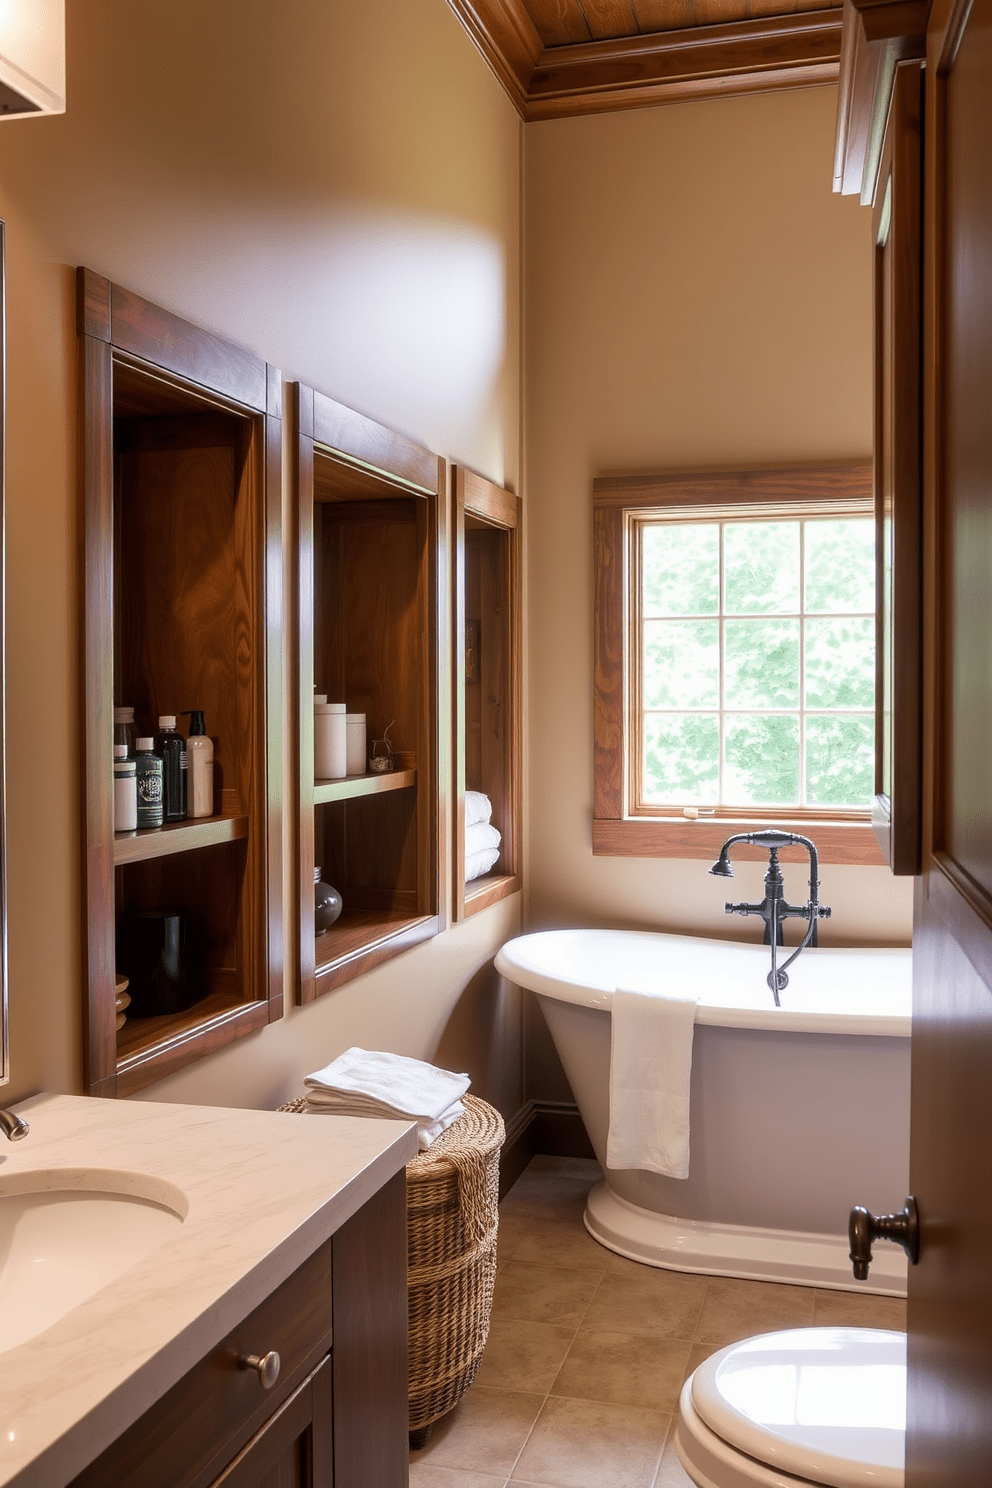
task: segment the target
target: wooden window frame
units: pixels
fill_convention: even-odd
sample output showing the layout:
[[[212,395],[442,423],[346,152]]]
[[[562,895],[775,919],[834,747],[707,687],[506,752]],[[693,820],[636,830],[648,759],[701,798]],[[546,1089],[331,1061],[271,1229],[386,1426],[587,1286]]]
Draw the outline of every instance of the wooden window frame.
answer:
[[[822,862],[883,866],[885,861],[872,828],[870,807],[862,813],[766,808],[719,810],[693,820],[670,808],[641,808],[635,816],[629,808],[629,755],[633,724],[630,679],[630,515],[679,507],[712,508],[715,516],[734,507],[750,508],[810,505],[809,515],[823,515],[825,507],[865,503],[866,516],[871,514],[872,466],[861,464],[598,477],[594,482],[594,770],[593,853],[597,856],[712,858],[728,835],[769,824],[814,837]],[[784,857],[801,856],[798,849],[786,849]],[[743,857],[759,851],[745,848]]]

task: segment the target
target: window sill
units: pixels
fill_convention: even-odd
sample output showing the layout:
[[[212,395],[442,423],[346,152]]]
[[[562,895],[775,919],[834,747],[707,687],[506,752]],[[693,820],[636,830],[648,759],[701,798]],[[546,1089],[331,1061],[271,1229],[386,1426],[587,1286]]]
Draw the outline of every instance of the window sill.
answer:
[[[696,859],[715,859],[724,841],[734,833],[760,830],[764,826],[772,826],[809,837],[816,846],[820,862],[868,866],[885,866],[885,860],[871,822],[790,820],[771,816],[766,820],[719,818],[643,818],[611,819],[597,818],[593,820],[593,856]],[[766,855],[763,849],[741,843],[735,850],[735,859],[763,859]],[[783,848],[780,855],[783,861],[806,861],[803,848]]]

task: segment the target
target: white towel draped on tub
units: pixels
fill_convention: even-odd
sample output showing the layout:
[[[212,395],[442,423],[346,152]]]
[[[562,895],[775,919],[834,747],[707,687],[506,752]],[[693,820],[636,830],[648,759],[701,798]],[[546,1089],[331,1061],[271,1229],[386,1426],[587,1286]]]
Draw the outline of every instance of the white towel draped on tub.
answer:
[[[693,1031],[696,1007],[696,998],[680,998],[618,989],[613,995],[612,1016],[610,1096],[610,1121],[606,1159],[610,1168],[647,1170],[683,1180],[689,1176],[689,1103]]]

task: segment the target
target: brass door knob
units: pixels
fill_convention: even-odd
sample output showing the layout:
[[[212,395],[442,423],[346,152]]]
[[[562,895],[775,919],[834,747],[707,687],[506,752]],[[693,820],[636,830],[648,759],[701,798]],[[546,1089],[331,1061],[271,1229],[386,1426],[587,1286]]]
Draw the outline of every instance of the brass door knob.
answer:
[[[250,1369],[255,1371],[264,1389],[269,1390],[276,1384],[281,1370],[281,1361],[279,1353],[275,1351],[270,1351],[263,1355],[249,1355],[239,1357],[238,1364],[241,1369]]]
[[[919,1256],[919,1221],[916,1200],[911,1195],[905,1202],[903,1210],[897,1214],[875,1216],[864,1206],[855,1206],[851,1211],[849,1222],[850,1255],[855,1279],[862,1281],[867,1279],[872,1256],[872,1242],[878,1238],[901,1244],[912,1264],[916,1264]]]

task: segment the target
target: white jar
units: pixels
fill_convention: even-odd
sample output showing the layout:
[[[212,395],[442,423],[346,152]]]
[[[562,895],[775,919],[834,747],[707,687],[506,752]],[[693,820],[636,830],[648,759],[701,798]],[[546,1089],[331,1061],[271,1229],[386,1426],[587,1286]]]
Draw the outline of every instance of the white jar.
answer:
[[[316,780],[345,778],[347,771],[346,704],[321,702],[315,699],[314,710],[314,775]]]
[[[366,717],[364,713],[347,713],[346,718],[347,756],[347,775],[365,775],[367,767]]]
[[[128,744],[114,745],[114,832],[133,831],[137,829],[137,806],[136,763],[133,758],[128,759]]]

